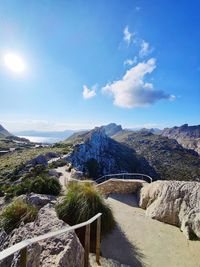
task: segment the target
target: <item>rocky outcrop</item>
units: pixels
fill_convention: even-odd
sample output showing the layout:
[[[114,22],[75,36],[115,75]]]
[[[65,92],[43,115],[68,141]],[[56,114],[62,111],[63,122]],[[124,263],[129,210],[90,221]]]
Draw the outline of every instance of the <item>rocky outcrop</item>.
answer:
[[[43,155],[40,155],[32,159],[28,162],[27,163],[28,166],[30,167],[34,167],[39,164],[42,165],[46,166],[47,168],[48,164],[47,157]]]
[[[140,206],[144,209],[146,209],[146,215],[151,217],[160,221],[180,227],[183,232],[188,239],[192,239],[194,237],[200,238],[200,182],[192,182],[170,181],[157,181],[142,187],[140,195]]]
[[[44,267],[55,266],[63,267],[65,266],[76,267],[78,266],[83,267],[84,263],[84,250],[81,244],[74,231],[72,231],[62,235],[52,238],[47,239],[38,243],[28,246],[28,267]],[[48,204],[39,210],[38,216],[35,222],[29,223],[14,230],[11,236],[7,245],[10,246],[25,239],[31,238],[37,236],[53,231],[59,230],[68,225],[62,221],[58,219],[54,207],[50,204]],[[18,266],[19,258],[18,252],[10,261],[1,266],[7,267],[8,266]]]
[[[104,182],[100,184],[96,185],[97,190],[102,194],[107,195],[113,193],[120,193],[124,194],[131,193],[136,193],[146,182],[139,180],[125,180],[115,179],[111,179],[109,180]]]
[[[51,195],[47,195],[41,194],[29,193],[31,194],[23,195],[19,196],[18,199],[20,199],[25,202],[29,204],[34,205],[38,208],[40,208],[48,204],[48,203],[55,204],[57,199],[57,197]]]
[[[161,134],[170,138],[176,139],[179,144],[186,148],[195,150],[200,156],[200,125],[192,126],[188,126],[188,124],[185,124],[179,127],[176,126],[172,128],[165,128],[162,132]]]
[[[100,127],[105,130],[106,135],[111,137],[112,136],[122,131],[123,130],[121,125],[118,125],[114,123],[110,123],[110,124],[103,126]]]
[[[142,157],[138,157],[134,150],[124,145],[119,143],[107,136],[104,129],[100,127],[93,130],[87,133],[81,143],[75,145],[72,153],[68,157],[68,161],[71,162],[72,166],[79,171],[86,173],[89,177],[96,178],[102,175],[107,174],[113,173],[132,172],[140,172],[144,173],[148,172],[148,174],[154,176],[155,172],[149,165],[147,161]]]
[[[81,180],[85,180],[86,179],[84,173],[82,171],[78,171],[74,169],[72,169],[70,173],[70,178],[72,179]]]

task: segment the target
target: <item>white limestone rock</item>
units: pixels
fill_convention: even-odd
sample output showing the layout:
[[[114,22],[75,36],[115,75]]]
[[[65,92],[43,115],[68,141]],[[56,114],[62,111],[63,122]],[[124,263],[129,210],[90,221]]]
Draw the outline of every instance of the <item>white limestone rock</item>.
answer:
[[[180,227],[184,234],[188,239],[192,239],[194,237],[200,238],[200,182],[176,181],[157,181],[142,187],[140,195],[140,207],[146,210],[146,214],[152,218],[170,224]]]
[[[71,231],[67,233],[53,238],[47,239],[38,243],[28,246],[28,267],[50,267],[48,266],[61,267],[67,266],[74,267],[84,267],[84,250],[79,240],[74,231]],[[10,246],[25,239],[31,238],[37,236],[53,231],[59,230],[68,225],[62,221],[58,219],[56,212],[52,204],[48,204],[39,210],[37,219],[34,222],[23,225],[17,229],[15,229],[12,233],[8,246]],[[5,267],[10,266],[14,267],[19,266],[19,256],[17,252],[13,258],[8,259],[11,261],[1,265]]]

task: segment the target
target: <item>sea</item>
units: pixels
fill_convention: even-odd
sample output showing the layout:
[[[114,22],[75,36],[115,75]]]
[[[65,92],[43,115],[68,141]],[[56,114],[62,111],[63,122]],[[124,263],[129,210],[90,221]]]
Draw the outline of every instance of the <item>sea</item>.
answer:
[[[33,136],[21,136],[19,137],[25,138],[29,140],[34,143],[50,144],[53,144],[60,141],[64,140],[64,139],[53,137],[49,137]]]

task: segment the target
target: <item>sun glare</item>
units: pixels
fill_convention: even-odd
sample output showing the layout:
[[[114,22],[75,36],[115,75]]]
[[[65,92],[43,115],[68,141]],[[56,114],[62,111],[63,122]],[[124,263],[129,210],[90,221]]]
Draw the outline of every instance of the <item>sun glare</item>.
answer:
[[[23,60],[20,56],[17,55],[12,53],[9,53],[4,56],[4,60],[7,67],[14,72],[19,73],[20,73],[24,72],[25,68],[25,64]]]

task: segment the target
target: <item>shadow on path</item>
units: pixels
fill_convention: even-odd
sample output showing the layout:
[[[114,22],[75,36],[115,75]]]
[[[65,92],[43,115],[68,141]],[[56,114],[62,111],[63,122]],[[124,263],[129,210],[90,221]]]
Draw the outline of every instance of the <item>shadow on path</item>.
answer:
[[[110,258],[118,261],[123,264],[126,264],[132,267],[140,267],[144,266],[143,263],[144,256],[135,245],[131,244],[121,229],[119,225],[117,225],[111,234],[107,235],[102,241],[101,244],[101,248],[102,256],[106,258]]]
[[[139,198],[136,193],[134,194],[135,193],[129,194],[113,194],[115,193],[109,195],[110,200],[111,199],[113,199],[123,203],[132,207],[139,207]]]

